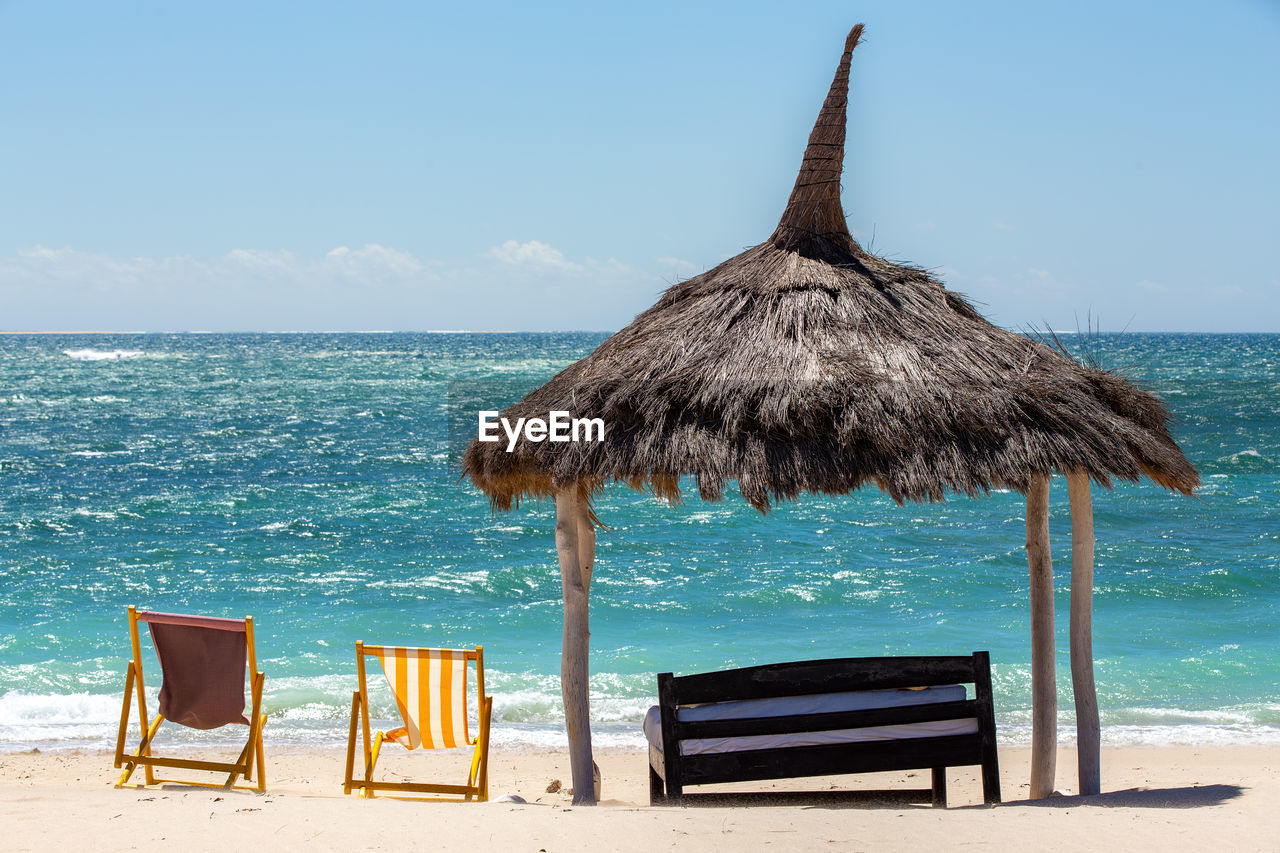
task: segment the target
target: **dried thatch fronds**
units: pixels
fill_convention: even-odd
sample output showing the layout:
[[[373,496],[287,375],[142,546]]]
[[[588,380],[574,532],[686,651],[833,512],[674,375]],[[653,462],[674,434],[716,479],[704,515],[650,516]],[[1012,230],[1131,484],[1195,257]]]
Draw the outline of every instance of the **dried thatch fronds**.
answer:
[[[464,471],[498,509],[508,509],[523,496],[546,496],[575,485],[587,494],[614,480],[649,488],[663,497],[678,497],[680,477],[692,474],[703,498],[715,501],[733,479],[749,502],[763,512],[774,502],[808,492],[843,494],[872,482],[896,500],[941,500],[948,491],[973,495],[1001,486],[1025,491],[1034,474],[1083,470],[1100,485],[1147,476],[1164,487],[1190,493],[1200,478],[1168,433],[1169,414],[1160,400],[1110,372],[1083,366],[1041,343],[991,325],[967,301],[918,268],[889,262],[864,251],[847,230],[839,196],[850,58],[863,29],[860,24],[850,34],[835,78],[810,138],[799,177],[778,227],[767,241],[665,292],[660,301],[581,360],[502,414],[508,418],[545,417],[554,409],[606,421],[606,438],[602,443],[519,443],[511,454],[501,445],[473,442],[463,458]]]

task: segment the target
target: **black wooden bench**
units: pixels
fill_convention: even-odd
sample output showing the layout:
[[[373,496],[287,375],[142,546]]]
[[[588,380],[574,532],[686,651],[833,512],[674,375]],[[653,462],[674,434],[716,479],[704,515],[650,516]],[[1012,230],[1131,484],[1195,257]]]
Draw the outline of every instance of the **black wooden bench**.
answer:
[[[960,656],[849,658],[775,664],[676,677],[667,672],[657,675],[662,749],[649,742],[651,804],[683,802],[686,786],[850,773],[931,769],[932,788],[904,793],[911,798],[946,806],[946,767],[980,765],[984,802],[1000,803],[1000,793],[989,657],[986,651]],[[681,754],[683,741],[819,733],[817,740],[850,737],[849,730],[932,722],[943,730],[968,728],[966,733],[919,736],[922,726],[895,738],[762,748],[760,741],[699,754]],[[726,719],[688,719],[708,715],[688,706],[788,697],[784,705],[832,699],[837,704],[857,704],[858,697],[845,694],[870,690],[891,691],[895,706],[829,712],[763,716],[757,702],[747,708],[751,715]],[[951,699],[966,692],[961,688],[939,686],[973,684],[973,698]],[[884,693],[867,694],[872,703],[883,702]],[[934,692],[902,689],[935,688]],[[947,725],[938,721],[965,721]],[[881,739],[887,730],[878,728]]]

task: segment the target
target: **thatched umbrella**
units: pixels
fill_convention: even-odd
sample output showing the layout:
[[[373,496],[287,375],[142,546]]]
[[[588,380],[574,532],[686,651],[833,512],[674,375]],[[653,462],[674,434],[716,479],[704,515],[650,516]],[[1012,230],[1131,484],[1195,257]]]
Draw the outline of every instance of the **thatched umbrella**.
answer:
[[[591,802],[591,761],[587,698],[587,603],[594,553],[594,526],[588,499],[607,482],[621,481],[664,497],[678,497],[681,477],[692,476],[703,499],[716,501],[733,479],[750,505],[765,513],[773,502],[812,492],[843,495],[871,482],[899,503],[1012,488],[1026,495],[1032,621],[1033,717],[1032,797],[1046,796],[1053,790],[1056,735],[1052,578],[1047,516],[1050,475],[1066,474],[1073,520],[1071,646],[1082,794],[1099,790],[1098,719],[1094,690],[1090,624],[1093,541],[1089,486],[1147,477],[1164,487],[1190,494],[1200,477],[1170,436],[1168,412],[1160,400],[1111,372],[1077,363],[1052,347],[991,325],[964,299],[919,268],[889,262],[864,251],[847,229],[840,198],[850,58],[862,32],[861,24],[850,32],[833,82],[809,140],[800,172],[778,227],[767,240],[705,273],[667,289],[657,304],[507,411],[504,418],[545,418],[557,410],[605,421],[603,441],[567,442],[472,443],[464,457],[464,471],[498,510],[510,510],[523,496],[554,497],[565,610],[562,682],[576,801]]]

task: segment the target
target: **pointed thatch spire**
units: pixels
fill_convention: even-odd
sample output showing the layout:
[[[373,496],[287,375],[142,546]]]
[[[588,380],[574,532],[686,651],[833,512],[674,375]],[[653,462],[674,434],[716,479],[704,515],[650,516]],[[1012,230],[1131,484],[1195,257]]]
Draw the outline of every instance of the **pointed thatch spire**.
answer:
[[[800,171],[786,208],[770,242],[778,248],[808,255],[825,244],[849,249],[853,241],[846,224],[840,197],[847,115],[848,86],[852,52],[856,48],[863,31],[863,24],[858,24],[849,32],[841,60],[823,106],[811,132]]]

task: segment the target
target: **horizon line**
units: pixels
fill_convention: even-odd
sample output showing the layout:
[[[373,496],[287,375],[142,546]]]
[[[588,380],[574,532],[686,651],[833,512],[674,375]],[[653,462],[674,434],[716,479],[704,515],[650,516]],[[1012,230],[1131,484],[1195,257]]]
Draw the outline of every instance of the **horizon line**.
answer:
[[[186,335],[333,335],[341,334],[360,335],[429,334],[568,334],[573,333],[596,334],[615,334],[619,329],[377,329],[362,330],[340,329],[318,330],[285,329],[281,330],[261,330],[243,329],[236,330],[0,330],[0,336],[111,336]],[[1264,335],[1280,335],[1280,330],[1152,330],[1130,329],[1115,331],[1087,331],[1071,329],[1067,330],[1049,330],[1056,335],[1090,335],[1163,334],[1220,335],[1249,334]],[[1026,334],[1027,330],[1005,329],[1018,334]]]

